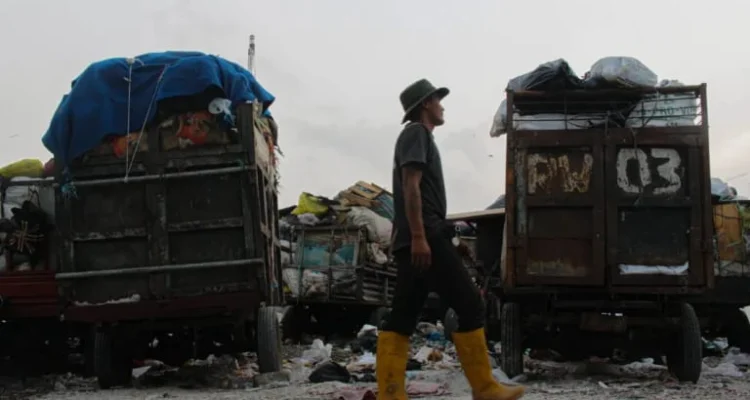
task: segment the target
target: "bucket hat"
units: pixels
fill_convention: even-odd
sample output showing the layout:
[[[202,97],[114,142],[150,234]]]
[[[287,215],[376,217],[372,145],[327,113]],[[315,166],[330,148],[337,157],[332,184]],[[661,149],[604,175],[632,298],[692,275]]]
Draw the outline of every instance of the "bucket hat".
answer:
[[[420,79],[404,89],[400,95],[400,101],[404,111],[404,116],[402,120],[402,124],[406,122],[409,115],[412,111],[422,103],[433,95],[437,95],[441,99],[447,96],[450,92],[448,88],[444,87],[437,88],[426,79]]]

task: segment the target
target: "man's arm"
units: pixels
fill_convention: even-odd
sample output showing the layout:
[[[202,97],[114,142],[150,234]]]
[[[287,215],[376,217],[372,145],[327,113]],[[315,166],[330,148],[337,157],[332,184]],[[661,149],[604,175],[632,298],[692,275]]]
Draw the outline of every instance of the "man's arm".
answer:
[[[410,229],[412,239],[418,238],[423,240],[425,236],[422,209],[422,202],[420,186],[422,175],[422,170],[413,166],[406,166],[402,168],[402,182],[405,206],[405,212]]]

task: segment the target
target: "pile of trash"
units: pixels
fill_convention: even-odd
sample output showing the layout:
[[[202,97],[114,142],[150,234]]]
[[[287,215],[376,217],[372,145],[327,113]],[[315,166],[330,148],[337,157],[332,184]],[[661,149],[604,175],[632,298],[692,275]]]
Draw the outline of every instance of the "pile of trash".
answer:
[[[241,104],[252,102],[260,106],[255,123],[265,125],[259,131],[268,131],[269,150],[277,142],[275,126],[268,109],[276,98],[263,88],[248,69],[221,57],[197,52],[170,51],[149,53],[127,58],[113,58],[92,63],[74,80],[69,94],[64,96],[55,113],[42,141],[60,165],[65,166],[85,155],[91,156],[112,155],[135,160],[135,154],[157,144],[164,151],[202,145],[226,145],[241,142],[236,135],[234,109]],[[148,134],[158,134],[157,140],[148,140]]]
[[[325,344],[319,339],[315,339],[310,346],[297,357],[290,360],[294,368],[309,371],[307,379],[310,383],[337,382],[346,384],[365,383],[375,383],[376,360],[378,329],[371,325],[364,325],[355,339],[347,343]],[[412,396],[423,395],[441,395],[447,393],[447,385],[436,382],[428,382],[422,379],[432,371],[458,371],[460,367],[457,361],[455,348],[451,342],[445,339],[441,323],[434,324],[421,321],[411,339],[412,346],[407,368],[408,390]]]
[[[393,286],[388,290],[384,280],[395,277],[395,269],[388,254],[391,239],[393,210],[393,194],[374,184],[360,181],[331,199],[306,193],[301,194],[297,205],[280,210],[279,228],[282,248],[281,260],[285,288],[290,296],[296,298],[324,298],[335,297],[340,300],[362,300],[372,302],[385,302],[385,296],[389,296]],[[365,278],[359,280],[363,287],[357,287],[357,270],[363,271]]]
[[[711,178],[711,185],[714,231],[715,271],[716,276],[750,276],[750,201],[744,196],[739,195],[736,189],[721,179],[717,178]]]
[[[43,270],[49,268],[49,235],[54,224],[55,206],[55,194],[49,178],[52,174],[50,165],[45,166],[38,159],[24,159],[0,168],[0,271],[22,271]]]
[[[643,127],[696,126],[701,109],[695,93],[657,93],[641,95],[636,92],[628,95],[618,94],[617,98],[607,97],[607,101],[589,102],[538,101],[533,103],[515,102],[512,119],[514,130],[573,130],[609,126],[638,128]],[[574,90],[585,90],[591,92],[605,89],[628,88],[668,88],[684,86],[680,81],[670,80],[658,81],[657,75],[637,59],[630,57],[606,57],[597,61],[583,77],[578,77],[564,58],[539,65],[535,70],[512,79],[508,82],[507,89],[517,92],[528,91],[555,93]],[[508,115],[507,102],[503,100],[496,112],[490,132],[490,137],[499,137],[508,131]]]

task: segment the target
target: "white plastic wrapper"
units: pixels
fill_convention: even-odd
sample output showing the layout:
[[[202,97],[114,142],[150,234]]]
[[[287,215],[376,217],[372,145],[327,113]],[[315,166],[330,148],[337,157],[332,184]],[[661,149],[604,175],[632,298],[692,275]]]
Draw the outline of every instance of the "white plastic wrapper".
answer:
[[[515,114],[513,120],[514,130],[535,130],[539,131],[550,130],[578,130],[591,128],[605,123],[604,116],[580,114],[569,115],[557,114],[551,114],[521,115]],[[499,137],[507,132],[507,103],[504,99],[495,114],[490,132],[490,137]]]
[[[636,128],[643,127],[667,127],[694,126],[699,123],[700,105],[698,98],[695,94],[685,93],[677,94],[660,94],[647,96],[641,101],[636,106],[629,116],[626,122],[627,126]],[[665,80],[659,83],[659,87],[678,87],[685,85],[676,80]]]

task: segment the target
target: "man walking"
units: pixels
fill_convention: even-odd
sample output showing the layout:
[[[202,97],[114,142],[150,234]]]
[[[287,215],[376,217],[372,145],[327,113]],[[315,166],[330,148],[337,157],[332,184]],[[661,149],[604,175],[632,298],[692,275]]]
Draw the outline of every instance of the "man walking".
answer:
[[[409,356],[410,338],[428,293],[434,290],[457,313],[459,327],[453,338],[462,367],[473,392],[473,398],[479,400],[516,400],[525,393],[522,386],[506,386],[498,384],[492,376],[484,330],[484,303],[462,262],[460,251],[465,251],[465,247],[454,245],[451,240],[454,233],[452,227],[446,220],[447,206],[441,160],[433,135],[434,128],[444,123],[441,101],[450,91],[446,88],[435,88],[429,81],[422,79],[407,87],[399,96],[405,115],[402,122],[409,122],[398,137],[395,147],[393,170],[393,187],[395,211],[393,242],[392,249],[397,263],[398,273],[390,318],[378,338],[376,372],[378,387],[378,399],[402,400],[407,398],[405,387],[406,364]]]

